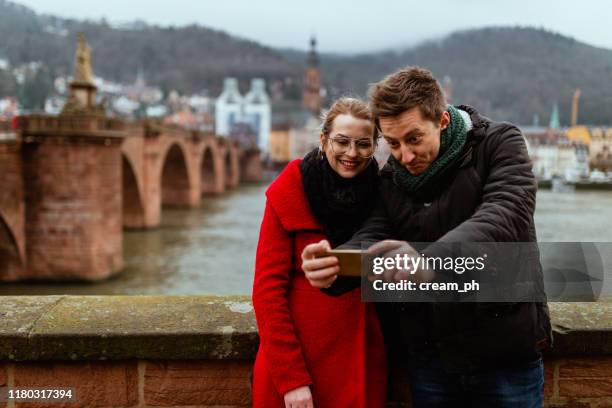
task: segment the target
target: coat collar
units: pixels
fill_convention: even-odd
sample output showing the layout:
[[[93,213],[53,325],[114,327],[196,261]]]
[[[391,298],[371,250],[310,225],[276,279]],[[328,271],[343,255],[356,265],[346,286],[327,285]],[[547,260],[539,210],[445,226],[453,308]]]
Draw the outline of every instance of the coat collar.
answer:
[[[323,230],[322,226],[315,218],[310,208],[303,186],[300,168],[301,159],[296,159],[289,163],[274,181],[270,185],[266,191],[266,195],[269,203],[277,214],[284,229],[288,231],[305,230]]]
[[[472,106],[468,105],[459,105],[455,107],[466,112],[469,114],[473,125],[473,127],[468,134],[468,140],[471,144],[475,144],[480,142],[484,138],[486,134],[486,130],[489,125],[491,120],[487,118],[480,115]]]

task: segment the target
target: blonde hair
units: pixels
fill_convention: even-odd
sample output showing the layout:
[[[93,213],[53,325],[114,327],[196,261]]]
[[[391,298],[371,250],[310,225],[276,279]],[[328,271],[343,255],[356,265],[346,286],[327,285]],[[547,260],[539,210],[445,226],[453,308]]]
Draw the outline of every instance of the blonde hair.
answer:
[[[379,136],[377,128],[374,124],[374,117],[367,103],[356,98],[350,97],[341,97],[334,102],[328,111],[321,116],[322,124],[321,131],[326,139],[332,131],[334,121],[338,115],[347,114],[359,119],[363,119],[372,122],[373,131],[372,135],[374,143],[376,143]]]

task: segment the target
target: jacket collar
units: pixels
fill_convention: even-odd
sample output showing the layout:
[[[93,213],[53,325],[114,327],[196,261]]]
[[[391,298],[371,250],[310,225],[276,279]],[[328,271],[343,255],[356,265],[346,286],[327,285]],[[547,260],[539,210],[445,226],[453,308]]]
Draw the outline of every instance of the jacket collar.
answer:
[[[481,141],[484,137],[486,133],[487,128],[491,122],[491,120],[487,118],[480,115],[472,106],[468,105],[459,105],[455,108],[468,112],[470,116],[471,122],[472,120],[473,127],[468,134],[468,141],[471,144],[476,144]]]
[[[301,159],[296,159],[289,163],[286,167],[270,185],[266,191],[268,202],[271,205],[278,216],[283,227],[286,231],[309,230],[323,230],[322,226],[315,218],[310,208],[303,186],[300,168]]]

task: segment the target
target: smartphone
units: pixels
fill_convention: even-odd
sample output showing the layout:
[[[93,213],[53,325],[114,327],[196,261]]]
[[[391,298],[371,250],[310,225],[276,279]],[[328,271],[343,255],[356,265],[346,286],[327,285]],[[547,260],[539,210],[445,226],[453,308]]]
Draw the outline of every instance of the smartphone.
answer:
[[[339,262],[340,270],[338,274],[340,276],[347,276],[360,277],[362,272],[362,263],[367,256],[371,256],[366,251],[357,249],[333,249],[318,255],[315,257],[320,258],[330,256],[334,256],[338,258]]]

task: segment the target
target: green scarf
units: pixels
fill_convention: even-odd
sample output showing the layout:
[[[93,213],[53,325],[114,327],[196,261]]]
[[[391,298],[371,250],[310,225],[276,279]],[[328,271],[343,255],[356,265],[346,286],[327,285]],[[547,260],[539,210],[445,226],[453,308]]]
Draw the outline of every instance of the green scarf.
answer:
[[[397,160],[391,155],[388,161],[392,170],[394,183],[407,191],[407,192],[412,193],[429,184],[436,176],[440,170],[459,156],[465,144],[467,137],[467,127],[465,122],[458,110],[453,105],[448,105],[447,111],[450,113],[450,122],[446,129],[441,132],[440,149],[438,156],[423,173],[417,175],[413,175]]]

